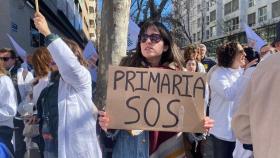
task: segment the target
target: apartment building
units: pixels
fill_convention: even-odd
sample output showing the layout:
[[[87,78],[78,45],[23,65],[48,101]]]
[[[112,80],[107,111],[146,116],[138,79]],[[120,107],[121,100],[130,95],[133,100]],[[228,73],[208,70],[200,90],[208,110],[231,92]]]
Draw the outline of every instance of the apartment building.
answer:
[[[63,37],[69,38],[75,41],[82,47],[86,44],[88,40],[94,40],[96,36],[95,34],[96,30],[96,26],[91,24],[91,20],[96,18],[96,14],[91,13],[91,6],[96,7],[95,0],[39,0],[40,11],[46,18],[48,22],[50,29],[55,33]],[[35,9],[34,0],[2,0],[0,8],[1,12],[0,13],[0,47],[11,47],[10,43],[6,35],[7,33],[11,35],[27,52],[32,52],[36,48],[44,44],[44,38],[37,30],[34,25],[33,20]],[[97,9],[92,9],[95,11]]]
[[[197,43],[204,42],[210,49],[210,51],[214,51],[215,47],[219,44],[226,41],[231,40],[235,40],[245,44],[246,38],[244,31],[244,26],[248,25],[254,29],[262,38],[269,42],[273,41],[276,35],[275,29],[275,25],[280,19],[280,0],[183,0],[178,2],[182,6],[189,6],[187,13],[189,11],[190,34],[192,38],[192,42]],[[187,17],[186,12],[186,7],[176,7],[174,8],[181,10],[176,12],[181,13],[182,17]]]

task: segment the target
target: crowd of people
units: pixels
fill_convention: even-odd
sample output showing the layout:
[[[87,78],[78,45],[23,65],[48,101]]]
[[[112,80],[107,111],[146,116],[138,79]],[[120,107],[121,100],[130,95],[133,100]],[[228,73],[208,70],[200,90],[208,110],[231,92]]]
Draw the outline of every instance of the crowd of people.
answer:
[[[23,61],[19,58],[14,50],[7,48],[0,49],[0,157],[7,158],[13,157],[18,158],[28,157],[28,151],[35,146],[39,152],[38,158],[99,158],[103,157],[124,158],[148,158],[171,157],[175,157],[198,158],[241,158],[262,157],[274,158],[278,156],[277,152],[279,147],[278,122],[277,116],[279,109],[277,105],[279,96],[277,92],[277,86],[280,80],[278,64],[280,48],[280,22],[277,26],[277,38],[272,44],[263,45],[259,53],[251,47],[233,41],[217,46],[216,54],[217,62],[207,56],[207,47],[203,44],[190,44],[186,47],[181,49],[176,46],[169,31],[162,23],[150,20],[142,24],[135,53],[130,54],[121,60],[119,66],[165,69],[181,71],[207,73],[208,96],[205,100],[205,110],[204,127],[205,133],[201,134],[195,133],[168,132],[137,130],[121,130],[107,129],[110,122],[110,117],[104,110],[98,111],[92,100],[94,91],[92,77],[89,68],[88,61],[83,58],[82,50],[76,42],[61,37],[51,32],[42,13],[36,12],[33,20],[36,27],[45,37],[45,47],[40,47],[32,53],[30,70],[23,66]],[[182,143],[180,150],[168,153],[170,155],[159,154],[160,146],[175,137],[181,139]],[[109,155],[103,138],[110,140],[112,151]],[[98,128],[100,128],[105,136],[101,138]],[[113,106],[114,102],[107,105]],[[170,147],[170,151],[174,149]]]

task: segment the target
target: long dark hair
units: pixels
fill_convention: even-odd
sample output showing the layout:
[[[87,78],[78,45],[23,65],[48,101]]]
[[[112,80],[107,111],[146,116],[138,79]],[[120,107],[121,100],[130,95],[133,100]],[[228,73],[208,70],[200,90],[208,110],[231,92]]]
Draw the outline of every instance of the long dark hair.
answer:
[[[178,48],[174,43],[171,35],[165,26],[161,23],[156,21],[151,20],[147,20],[142,26],[140,32],[138,36],[138,40],[137,44],[136,53],[127,57],[126,57],[121,61],[120,65],[126,66],[141,67],[143,62],[148,63],[148,62],[142,54],[140,44],[141,44],[140,39],[141,36],[147,31],[149,27],[156,27],[160,34],[163,40],[165,46],[168,46],[168,50],[164,52],[163,53],[159,65],[168,64],[175,62],[176,66],[181,69],[183,69],[183,65],[184,61],[183,57]]]

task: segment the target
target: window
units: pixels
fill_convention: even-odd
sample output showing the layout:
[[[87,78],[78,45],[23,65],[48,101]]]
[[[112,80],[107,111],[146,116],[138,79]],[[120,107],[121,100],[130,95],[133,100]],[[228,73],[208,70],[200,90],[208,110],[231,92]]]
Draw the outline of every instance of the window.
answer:
[[[210,35],[210,34],[209,30],[206,30],[206,39],[209,39]]]
[[[255,6],[255,0],[249,0],[249,7],[251,7]]]
[[[197,6],[197,13],[200,13],[201,11],[201,5],[199,3]]]
[[[239,28],[239,17],[235,17],[235,18],[229,20],[225,22],[225,32],[227,32],[235,30]]]
[[[209,25],[210,21],[210,17],[208,16],[206,16],[206,24]]]
[[[272,4],[272,18],[275,18],[280,16],[280,11],[279,13],[280,7],[280,0],[277,1],[273,3]]]
[[[216,26],[212,26],[214,27],[210,27],[210,37],[216,36]]]
[[[206,4],[206,11],[209,11],[210,4],[209,0]]]
[[[267,6],[265,6],[263,7],[258,9],[258,15],[259,15],[258,19],[259,23],[263,22],[267,20]]]
[[[201,18],[198,18],[197,21],[197,27],[200,27],[201,25]]]
[[[255,25],[256,23],[256,13],[251,13],[253,14],[249,14],[248,17],[247,22],[248,20],[248,24],[250,27]]]
[[[193,40],[195,43],[196,39],[196,34],[194,32],[193,36]]]
[[[231,13],[231,2],[230,2],[224,5],[224,15],[226,15],[230,13]]]
[[[89,33],[90,38],[96,37],[94,35],[94,33]]]
[[[190,0],[190,6],[193,6],[194,0]]]
[[[216,10],[215,10],[211,12],[210,13],[210,22],[217,20],[216,19]]]
[[[199,32],[201,31],[197,32],[197,40],[200,41],[201,39],[201,32]]]
[[[226,15],[235,11],[239,9],[239,0],[232,0],[232,1],[225,4],[224,7],[224,15]]]
[[[239,17],[235,17],[237,18],[233,18],[232,21],[232,26],[233,28],[231,29],[235,30],[239,28]]]
[[[210,2],[210,7],[214,6],[216,4],[216,0],[212,0],[208,1]]]
[[[94,13],[94,7],[90,6],[89,9],[89,13]]]
[[[94,28],[95,24],[95,21],[92,19],[90,19],[89,22],[91,28]]]
[[[233,12],[239,9],[239,0],[233,0],[232,3],[232,12]]]

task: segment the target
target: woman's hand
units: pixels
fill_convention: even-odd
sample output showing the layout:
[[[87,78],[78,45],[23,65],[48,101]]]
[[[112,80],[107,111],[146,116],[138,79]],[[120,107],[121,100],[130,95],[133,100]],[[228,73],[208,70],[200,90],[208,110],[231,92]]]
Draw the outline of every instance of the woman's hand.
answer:
[[[96,64],[98,59],[98,55],[97,54],[94,54],[94,56],[93,54],[89,60],[88,58],[89,68],[95,68],[98,66]]]
[[[210,128],[212,128],[214,125],[214,120],[208,117],[205,117],[204,120],[204,128],[207,133],[209,132]]]
[[[258,63],[258,59],[255,59],[253,60],[247,64],[246,65],[244,69],[246,70],[248,68]]]
[[[103,111],[99,111],[99,119],[98,117],[99,121],[99,124],[104,131],[107,132],[109,123],[109,118],[106,112]]]
[[[40,120],[41,119],[37,118],[37,116],[31,116],[31,117],[25,120],[25,122],[31,125],[34,124],[38,124]]]
[[[47,36],[50,34],[51,34],[51,33],[46,20],[44,16],[39,12],[37,12],[33,15],[35,15],[34,19],[33,17],[34,23],[36,27],[39,31],[41,33],[46,37]]]

